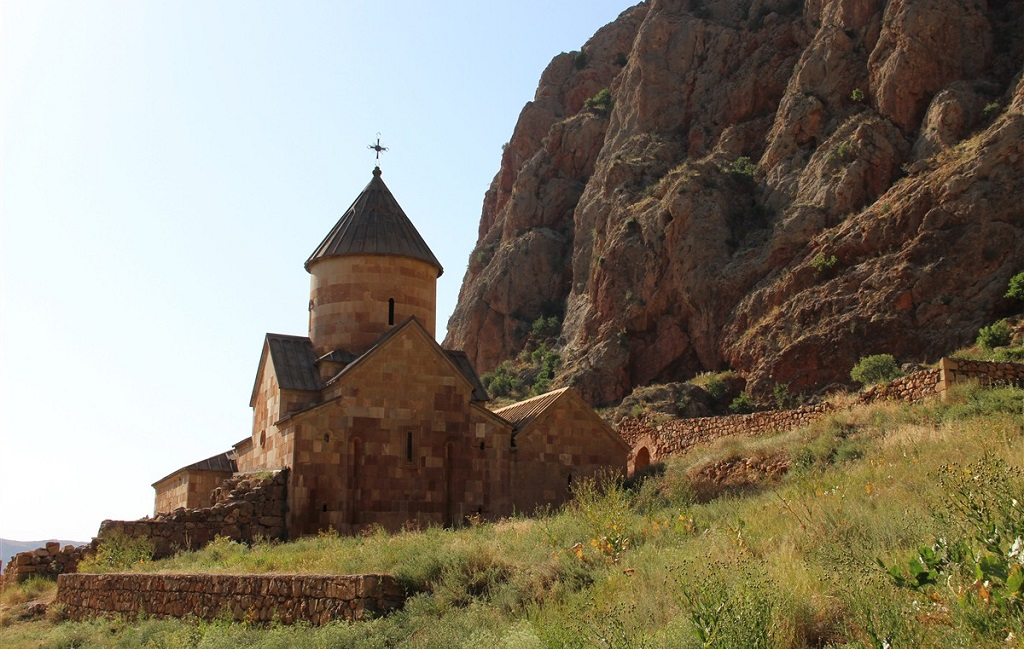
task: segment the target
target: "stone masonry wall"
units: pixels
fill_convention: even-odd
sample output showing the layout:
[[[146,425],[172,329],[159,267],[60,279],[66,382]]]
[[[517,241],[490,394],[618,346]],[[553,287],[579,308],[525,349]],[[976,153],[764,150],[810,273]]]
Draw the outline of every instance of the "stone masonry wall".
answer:
[[[1024,385],[1024,364],[988,362],[951,359],[940,359],[940,370],[943,384],[947,386],[957,383],[969,381],[977,381],[985,385]]]
[[[676,455],[684,453],[695,445],[704,444],[723,437],[742,435],[751,436],[782,432],[806,425],[835,409],[830,403],[803,406],[793,410],[756,412],[752,414],[672,420],[660,423],[654,423],[647,419],[624,419],[619,425],[618,432],[633,448],[630,458],[630,472],[634,469],[634,457],[640,448],[647,448],[651,461],[656,462],[669,455]]]
[[[619,434],[632,448],[629,463],[630,474],[635,470],[636,454],[646,447],[651,462],[659,461],[668,455],[681,454],[697,444],[704,444],[719,438],[738,435],[752,436],[783,432],[806,425],[835,409],[831,404],[825,403],[791,410],[759,412],[752,414],[672,420],[656,424],[647,418],[622,420],[618,427]],[[1024,364],[956,360],[943,358],[938,369],[921,370],[888,383],[869,387],[862,391],[858,399],[859,404],[888,400],[914,402],[933,396],[943,396],[951,385],[968,381],[976,381],[986,385],[1024,384]]]
[[[259,538],[286,539],[285,521],[287,470],[280,470],[264,476],[257,474],[240,474],[229,479],[212,494],[213,507],[193,509],[178,508],[172,512],[134,521],[103,521],[97,538],[101,541],[108,534],[121,533],[131,538],[147,538],[153,541],[156,558],[168,557],[180,550],[201,548],[218,536],[249,543]]]
[[[207,620],[225,616],[236,621],[292,623],[302,621],[318,625],[337,619],[356,620],[385,613],[404,606],[406,592],[388,575],[331,576],[325,575],[108,574],[65,574],[58,578],[57,602],[69,619],[78,620],[104,615],[175,617],[193,616]]]
[[[941,371],[937,369],[930,369],[913,373],[896,379],[887,383],[867,387],[860,394],[857,400],[861,403],[870,403],[890,400],[908,402],[914,402],[940,394],[941,376]]]
[[[49,542],[42,548],[15,554],[4,569],[2,582],[4,586],[25,581],[31,577],[37,576],[54,579],[61,574],[75,572],[79,562],[95,549],[92,545],[75,546],[67,545],[62,548],[55,542]]]

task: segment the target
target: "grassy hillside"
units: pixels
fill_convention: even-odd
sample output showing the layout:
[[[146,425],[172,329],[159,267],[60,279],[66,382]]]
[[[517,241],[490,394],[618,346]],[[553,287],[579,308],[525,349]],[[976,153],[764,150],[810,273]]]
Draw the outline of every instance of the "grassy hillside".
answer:
[[[349,538],[326,535],[281,545],[244,546],[220,541],[201,551],[138,566],[147,571],[347,573],[389,571],[418,593],[400,613],[365,623],[337,623],[321,628],[247,625],[169,620],[58,622],[55,610],[44,620],[13,623],[9,614],[0,636],[3,647],[237,647],[392,647],[995,647],[1020,646],[1024,630],[1024,445],[1024,390],[967,388],[955,392],[951,401],[916,405],[889,404],[861,407],[826,418],[807,428],[770,438],[734,439],[670,460],[660,473],[626,484],[584,485],[566,510],[449,531],[439,529]],[[5,603],[40,595],[41,585],[4,592]]]

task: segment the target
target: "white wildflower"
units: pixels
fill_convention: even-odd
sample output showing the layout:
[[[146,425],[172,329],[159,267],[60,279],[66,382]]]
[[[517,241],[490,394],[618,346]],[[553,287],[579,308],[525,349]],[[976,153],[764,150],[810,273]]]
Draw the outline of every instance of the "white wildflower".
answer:
[[[1010,549],[1008,556],[1010,558],[1016,558],[1019,565],[1024,565],[1024,541],[1020,535],[1015,540]]]

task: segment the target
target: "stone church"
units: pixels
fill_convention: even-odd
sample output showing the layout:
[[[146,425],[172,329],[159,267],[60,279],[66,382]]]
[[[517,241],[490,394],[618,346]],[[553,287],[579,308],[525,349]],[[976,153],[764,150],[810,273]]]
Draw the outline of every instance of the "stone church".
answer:
[[[311,276],[308,336],[266,334],[249,403],[253,410],[252,433],[227,452],[180,469],[155,483],[157,513],[210,505],[212,491],[231,475],[288,468],[286,528],[292,538],[330,528],[349,534],[375,524],[394,531],[408,525],[457,525],[472,515],[490,519],[565,502],[575,481],[608,469],[625,473],[629,447],[572,389],[560,389],[493,411],[486,406],[489,398],[465,352],[442,348],[435,340],[436,281],[444,270],[383,181],[377,166],[369,183],[304,263]]]

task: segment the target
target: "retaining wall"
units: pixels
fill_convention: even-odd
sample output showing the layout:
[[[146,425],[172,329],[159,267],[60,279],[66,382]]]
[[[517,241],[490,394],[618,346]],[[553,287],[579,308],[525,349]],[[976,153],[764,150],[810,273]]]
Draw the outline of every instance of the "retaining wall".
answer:
[[[894,380],[888,383],[867,387],[860,394],[857,400],[861,403],[870,403],[891,400],[909,402],[915,402],[930,397],[938,395],[945,392],[941,371],[937,369],[931,369],[917,372]]]
[[[942,375],[942,385],[947,386],[960,382],[971,381],[977,381],[985,385],[1024,385],[1024,364],[974,361],[942,358],[940,362],[940,371]]]
[[[668,455],[676,455],[684,453],[695,445],[706,444],[719,438],[731,436],[755,436],[783,432],[806,425],[835,409],[830,403],[821,403],[791,410],[758,412],[752,414],[670,420],[654,424],[648,419],[625,419],[620,422],[618,432],[633,448],[630,456],[629,469],[631,473],[636,469],[636,453],[641,448],[647,448],[651,462],[656,462]]]
[[[756,436],[783,432],[804,426],[835,409],[831,404],[824,403],[786,411],[768,411],[751,414],[672,420],[656,423],[645,417],[641,419],[623,419],[618,426],[618,432],[632,448],[629,460],[629,472],[633,473],[638,467],[637,456],[641,449],[647,449],[647,455],[641,454],[642,462],[656,462],[669,455],[681,454],[698,444],[705,444],[717,439],[730,436]],[[942,358],[937,369],[922,370],[887,383],[867,388],[859,394],[858,403],[867,403],[890,400],[912,402],[935,396],[943,397],[951,385],[974,380],[984,385],[1024,385],[1024,364],[958,360]]]
[[[168,557],[181,550],[192,550],[201,548],[218,536],[246,543],[262,538],[283,540],[287,537],[285,523],[287,469],[263,477],[242,474],[225,481],[224,486],[215,490],[213,497],[214,505],[208,508],[190,509],[179,508],[172,512],[134,521],[103,521],[98,534],[100,543],[107,534],[121,533],[131,538],[148,538],[154,543],[154,558]]]
[[[345,576],[316,575],[126,574],[64,574],[59,577],[56,601],[69,619],[80,620],[105,615],[172,617],[194,616],[206,620],[224,617],[237,621],[294,623],[300,620],[319,626],[335,619],[358,620],[386,613],[404,605],[406,593],[391,576],[378,574]]]

